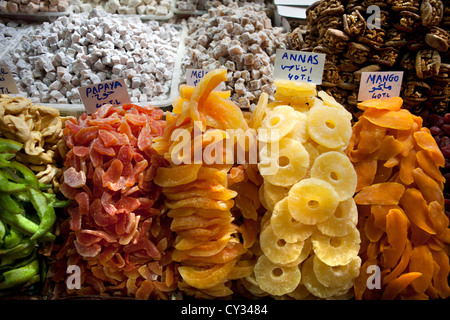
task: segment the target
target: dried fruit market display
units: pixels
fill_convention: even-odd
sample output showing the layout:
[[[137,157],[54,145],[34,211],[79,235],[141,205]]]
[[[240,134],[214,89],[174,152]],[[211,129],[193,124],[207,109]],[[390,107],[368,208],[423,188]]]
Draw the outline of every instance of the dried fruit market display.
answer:
[[[450,63],[449,2],[444,0],[382,1],[353,1],[321,0],[309,7],[307,11],[307,28],[298,28],[288,35],[289,49],[325,53],[327,57],[321,88],[333,96],[351,111],[356,107],[361,72],[395,70],[404,72],[401,96],[404,100],[404,107],[417,115],[426,110],[442,113],[447,109],[450,101],[449,90],[450,83],[448,75]],[[376,5],[380,11],[379,27],[376,22],[373,10],[367,10],[370,5]]]
[[[378,290],[368,290],[366,282],[369,275],[362,271],[355,283],[355,295],[357,299],[393,299],[399,296],[405,299],[447,298],[450,294],[448,283],[448,276],[450,268],[446,247],[450,241],[449,220],[444,210],[443,184],[445,180],[439,169],[444,166],[445,160],[429,129],[422,126],[422,119],[401,108],[403,101],[398,97],[382,101],[378,100],[370,100],[357,104],[364,112],[353,128],[353,133],[347,153],[353,163],[358,174],[358,182],[354,199],[358,207],[360,232],[363,236],[361,255],[363,262],[361,271],[372,265],[379,266],[382,278],[382,287]]]

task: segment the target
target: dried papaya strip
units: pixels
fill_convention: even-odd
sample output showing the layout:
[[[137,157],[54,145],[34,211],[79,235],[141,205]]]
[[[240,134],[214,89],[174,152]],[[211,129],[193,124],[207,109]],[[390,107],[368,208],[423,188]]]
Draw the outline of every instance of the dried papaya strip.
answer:
[[[414,133],[414,138],[418,146],[425,150],[433,161],[440,167],[444,167],[445,165],[445,159],[436,142],[436,141],[430,133],[422,131],[419,131]]]
[[[226,281],[228,275],[234,267],[236,260],[233,260],[229,262],[222,265],[219,264],[209,269],[202,270],[191,267],[179,267],[178,270],[183,280],[189,285],[199,289],[206,289],[211,288],[222,283]]]
[[[428,216],[428,207],[426,202],[419,190],[412,188],[408,188],[404,193],[400,201],[401,206],[412,223],[416,225],[421,229],[432,235],[437,234]]]
[[[381,300],[392,300],[396,298],[409,284],[422,275],[420,272],[408,272],[410,273],[405,273],[401,275],[397,278],[389,282],[383,292],[382,297],[381,295]]]
[[[399,201],[402,196],[405,189],[403,185],[393,182],[387,182],[385,183],[375,184],[368,186],[364,188],[356,195],[354,199],[357,204],[364,205],[369,204],[392,205],[396,205]]]
[[[431,251],[427,245],[423,245],[419,246],[415,246],[412,251],[409,263],[408,268],[410,272],[419,272],[423,275],[411,283],[413,287],[417,293],[424,293],[425,291],[431,283],[433,275],[433,257]]]
[[[414,122],[411,113],[408,111],[403,109],[396,111],[387,110],[371,108],[367,108],[362,116],[374,124],[383,127],[391,129],[404,130],[408,130],[412,127]]]

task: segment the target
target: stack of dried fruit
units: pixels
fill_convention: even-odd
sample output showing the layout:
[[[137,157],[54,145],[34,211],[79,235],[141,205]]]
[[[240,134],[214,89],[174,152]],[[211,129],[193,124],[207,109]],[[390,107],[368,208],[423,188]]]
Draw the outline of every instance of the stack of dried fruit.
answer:
[[[69,294],[74,293],[78,295],[94,294],[132,296],[142,299],[167,299],[177,286],[177,278],[174,272],[171,256],[172,236],[166,216],[159,201],[160,188],[152,182],[157,168],[165,164],[163,159],[152,149],[152,139],[162,134],[165,127],[165,121],[160,120],[164,113],[160,109],[129,104],[120,106],[103,105],[91,116],[84,114],[77,120],[67,120],[64,138],[69,150],[66,156],[62,183],[59,190],[68,198],[74,200],[68,211],[68,217],[60,225],[62,243],[55,244],[53,252],[54,262],[51,268],[54,282],[61,282],[65,277],[69,267],[78,266],[81,275],[79,291],[62,283],[63,290]]]
[[[276,80],[275,102],[270,103],[265,110],[263,104],[256,106],[255,117],[262,119],[258,132],[258,139],[261,144],[265,144],[260,150],[258,167],[264,180],[260,190],[261,201],[268,211],[261,221],[260,245],[262,253],[259,257],[254,269],[254,274],[245,279],[253,285],[250,289],[255,292],[261,291],[276,296],[286,295],[295,299],[302,299],[314,296],[327,299],[341,296],[350,297],[354,279],[358,275],[361,261],[358,256],[360,237],[356,227],[357,219],[356,206],[352,198],[356,185],[356,173],[349,159],[343,151],[349,143],[351,135],[351,114],[324,92],[319,92],[320,99],[316,97],[315,85]]]
[[[247,251],[256,239],[256,209],[260,207],[255,186],[253,194],[245,186],[245,175],[251,176],[258,172],[247,166],[232,167],[235,162],[233,152],[241,140],[241,133],[248,129],[247,123],[239,107],[229,99],[230,92],[212,91],[220,83],[226,80],[226,69],[217,69],[210,72],[194,87],[184,85],[180,86],[180,97],[173,102],[173,112],[166,115],[167,126],[163,136],[154,139],[154,148],[171,163],[168,167],[158,168],[154,182],[163,187],[162,191],[166,199],[166,204],[169,209],[168,216],[173,218],[170,229],[176,233],[174,247],[173,260],[179,262],[177,269],[182,279],[178,285],[185,294],[203,298],[224,297],[230,296],[233,292],[231,288],[232,280],[248,275],[252,272],[254,263]],[[257,195],[254,203],[249,202],[247,197],[252,194]],[[245,197],[239,198],[242,189],[245,193]],[[232,131],[238,134],[231,138]],[[232,210],[235,204],[239,210]]]
[[[355,283],[355,295],[357,299],[411,299],[446,298],[450,295],[450,289],[448,285],[449,265],[449,258],[446,252],[446,246],[450,241],[449,219],[444,212],[443,184],[445,180],[439,170],[446,163],[438,146],[427,128],[422,126],[422,119],[401,108],[403,101],[400,97],[386,100],[370,100],[357,104],[364,112],[353,128],[353,134],[347,153],[353,163],[358,176],[357,193],[354,199],[358,206],[359,216],[359,227],[362,237],[362,242],[360,255],[363,261],[359,277]],[[368,289],[367,284],[370,273],[368,268],[379,268],[381,279],[379,288]]]

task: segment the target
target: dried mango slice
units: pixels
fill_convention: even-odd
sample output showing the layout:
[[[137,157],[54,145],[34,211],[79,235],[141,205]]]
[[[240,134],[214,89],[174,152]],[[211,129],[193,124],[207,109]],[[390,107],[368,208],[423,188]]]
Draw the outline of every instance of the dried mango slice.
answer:
[[[324,221],[330,217],[335,211],[339,203],[339,196],[331,185],[325,181],[313,178],[311,178],[302,180],[294,185],[290,190],[288,194],[288,209],[294,219],[305,224],[316,224]]]
[[[363,117],[359,121],[363,124],[359,135],[359,142],[357,146],[357,150],[356,151],[364,154],[368,154],[372,153],[376,151],[381,147],[387,130],[386,128],[372,123]]]
[[[408,237],[408,229],[409,223],[408,219],[404,213],[400,210],[396,209],[391,209],[386,217],[386,230],[389,246],[385,246],[382,253],[382,265],[388,268],[393,268],[395,266],[402,255],[405,249]]]
[[[385,182],[387,183],[374,184],[364,188],[354,197],[356,204],[363,205],[379,204],[380,205],[395,205],[399,203],[399,201],[403,194],[405,187],[399,183],[391,182]]]
[[[389,212],[389,210],[394,209],[402,209],[397,205],[371,205],[370,208],[371,213],[374,217],[373,224],[374,222],[375,226],[384,231],[386,231],[386,217]]]
[[[328,219],[323,222],[317,224],[318,230],[323,234],[330,236],[336,236],[338,237],[347,235],[356,225],[358,221],[358,212],[357,207],[352,196],[350,198],[342,202],[340,202],[335,211]]]
[[[416,167],[416,152],[413,148],[407,156],[402,158],[400,162],[400,165],[399,178],[404,184],[408,186],[414,182],[413,171]]]
[[[417,293],[423,293],[428,287],[431,283],[433,275],[433,257],[431,251],[427,245],[423,245],[414,247],[411,254],[408,268],[410,272],[418,272],[422,273],[422,276],[412,282],[411,284]]]
[[[436,232],[428,216],[428,208],[426,200],[423,197],[419,190],[412,188],[408,188],[404,193],[400,200],[400,204],[404,210],[409,219],[418,227],[428,233],[433,235],[437,233]]]
[[[445,180],[437,165],[425,152],[421,150],[416,153],[417,162],[424,172],[428,174],[430,177],[439,182],[445,182]]]
[[[222,265],[219,264],[209,269],[204,269],[204,270],[192,267],[187,267],[183,266],[178,268],[178,272],[179,272],[183,280],[189,285],[198,289],[206,289],[211,288],[222,283],[226,281],[228,275],[231,271],[236,263],[236,259]]]
[[[390,282],[396,278],[406,270],[407,266],[408,266],[412,250],[412,246],[410,241],[408,239],[407,242],[405,250],[404,250],[399,262],[398,263],[392,271],[384,276],[382,280],[383,285],[385,285]]]
[[[385,167],[381,162],[383,161],[378,161],[377,170],[375,177],[373,181],[373,184],[381,183],[389,181],[392,176],[393,168],[389,168]]]
[[[353,230],[343,237],[331,237],[318,233],[314,233],[311,238],[314,252],[320,260],[330,266],[335,266],[348,264],[358,254],[360,247],[360,234],[356,226]]]
[[[378,161],[373,158],[368,157],[360,161],[352,163],[356,173],[357,179],[357,184],[355,188],[355,192],[359,192],[363,188],[371,185],[374,181],[378,168]]]
[[[189,183],[196,180],[198,172],[201,166],[200,164],[187,164],[185,165],[180,165],[172,167],[158,167],[157,171],[153,181],[158,185],[164,187],[172,187],[180,185]]]
[[[270,294],[278,296],[292,292],[297,287],[300,282],[301,278],[300,270],[297,266],[291,267],[280,266],[272,262],[265,256],[261,254],[254,268],[254,274],[257,283],[261,289]]]
[[[348,264],[332,267],[326,264],[319,259],[317,255],[314,255],[313,262],[313,267],[314,273],[317,279],[320,283],[326,287],[343,287],[347,288],[353,286],[354,280],[359,274],[361,265],[361,258],[358,256],[354,257]]]
[[[284,240],[289,243],[293,243],[306,240],[307,238],[311,236],[315,229],[315,226],[311,225],[307,225],[299,222],[294,219],[291,215],[288,208],[288,204],[287,197],[276,203],[270,219],[272,229],[276,236]]]
[[[389,135],[385,135],[382,142],[380,147],[375,157],[379,160],[388,160],[394,157],[400,153],[403,149],[403,144],[394,137],[395,136]]]
[[[448,230],[449,223],[449,219],[445,213],[442,204],[436,201],[432,201],[428,206],[428,215],[431,222],[438,236],[444,233]]]
[[[418,146],[427,151],[431,159],[440,167],[444,167],[445,165],[445,159],[436,142],[436,141],[430,133],[422,131],[419,131],[414,133],[414,138]]]
[[[323,153],[318,157],[316,159],[311,169],[311,178],[321,179],[328,182],[333,186],[339,197],[339,201],[343,201],[353,196],[354,195],[357,183],[357,175],[353,166],[349,158],[340,152],[332,151]]]
[[[367,281],[370,276],[371,276],[370,272],[364,272],[368,270],[369,266],[377,265],[378,263],[377,259],[371,258],[370,258],[363,262],[363,263],[360,270],[359,276],[355,278],[354,285],[355,299],[358,300],[362,300],[362,299],[367,288]]]
[[[414,182],[428,204],[436,200],[440,205],[444,205],[444,200],[443,191],[440,186],[435,180],[431,178],[420,168],[415,168],[413,171]]]
[[[366,221],[364,225],[364,229],[366,237],[372,242],[378,242],[381,238],[384,233],[384,231],[376,226],[375,221],[375,216],[372,214],[370,214]]]
[[[370,121],[372,123],[378,126],[392,129],[403,130],[408,130],[412,127],[414,122],[411,114],[408,110],[403,109],[396,111],[387,110],[371,108],[368,108],[364,113],[363,117]]]
[[[260,245],[262,250],[266,257],[274,263],[281,265],[285,265],[291,263],[296,260],[299,256],[304,246],[304,242],[300,241],[292,243],[286,242],[283,238],[279,238],[273,231],[271,224],[269,224],[265,229],[261,231],[260,238]]]
[[[204,111],[206,119],[210,121],[214,119],[212,127],[217,128],[224,130],[229,129],[241,129],[246,130],[248,127],[243,115],[239,107],[232,101],[228,99],[221,97],[213,92],[206,100],[204,103]]]
[[[357,107],[362,110],[366,110],[367,108],[382,109],[394,111],[398,111],[400,110],[403,103],[403,99],[399,97],[393,97],[391,98],[382,100],[378,99],[372,99],[357,103]]]
[[[433,277],[433,285],[439,295],[443,299],[447,299],[450,295],[450,288],[448,282],[448,276],[450,271],[449,256],[443,251],[432,251],[433,259],[436,264],[438,268],[437,272],[434,272]]]
[[[382,294],[381,299],[384,300],[392,300],[396,298],[402,291],[404,289],[416,279],[423,275],[419,272],[408,272],[410,273],[405,273],[401,275],[397,278],[388,283]]]
[[[308,114],[307,130],[312,140],[328,148],[333,149],[340,148],[348,145],[352,134],[351,123],[346,112],[341,110],[323,105],[312,106]]]

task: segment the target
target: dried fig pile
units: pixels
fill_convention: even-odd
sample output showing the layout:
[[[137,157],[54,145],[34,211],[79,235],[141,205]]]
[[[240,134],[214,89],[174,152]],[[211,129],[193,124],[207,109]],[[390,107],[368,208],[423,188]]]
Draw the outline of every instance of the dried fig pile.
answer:
[[[326,61],[321,89],[332,95],[341,103],[352,109],[356,106],[361,72],[372,71],[404,71],[401,96],[404,100],[404,107],[417,115],[426,110],[441,114],[448,110],[450,99],[450,81],[449,77],[450,57],[450,1],[446,0],[366,0],[362,1],[348,0],[323,0],[315,3],[307,9],[307,30],[295,29],[288,36],[288,47],[293,50],[326,53]],[[373,11],[367,9],[373,5],[378,6],[380,13],[377,21]]]

